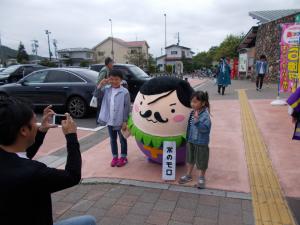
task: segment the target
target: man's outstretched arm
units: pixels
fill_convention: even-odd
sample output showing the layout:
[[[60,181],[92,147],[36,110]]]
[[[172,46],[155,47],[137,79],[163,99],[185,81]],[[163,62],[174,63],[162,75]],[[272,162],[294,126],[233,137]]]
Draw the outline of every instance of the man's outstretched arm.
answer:
[[[31,159],[35,156],[38,151],[40,147],[43,143],[45,136],[48,130],[51,128],[57,127],[57,126],[50,123],[50,121],[52,117],[55,113],[51,108],[52,108],[51,104],[50,106],[46,107],[43,112],[43,116],[42,118],[41,125],[39,128],[35,138],[35,143],[26,150],[26,154],[29,159]]]

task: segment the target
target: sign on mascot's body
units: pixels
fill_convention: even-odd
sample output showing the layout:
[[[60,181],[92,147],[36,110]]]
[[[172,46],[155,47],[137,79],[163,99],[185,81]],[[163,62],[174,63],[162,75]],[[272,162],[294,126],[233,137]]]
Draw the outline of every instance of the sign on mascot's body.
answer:
[[[133,105],[132,115],[128,122],[128,126],[132,135],[135,139],[140,150],[147,156],[150,161],[158,163],[162,163],[163,155],[163,143],[167,141],[170,142],[176,142],[176,164],[185,163],[186,147],[186,132],[189,115],[191,111],[190,103],[190,99],[193,93],[193,89],[188,82],[174,77],[162,76],[150,80],[141,87],[140,91],[137,95]]]

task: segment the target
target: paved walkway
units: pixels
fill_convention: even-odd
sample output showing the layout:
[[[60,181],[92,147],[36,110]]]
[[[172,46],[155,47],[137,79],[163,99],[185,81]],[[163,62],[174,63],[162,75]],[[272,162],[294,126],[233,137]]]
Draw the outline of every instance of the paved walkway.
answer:
[[[100,224],[254,224],[250,198],[252,193],[255,219],[256,224],[294,224],[293,215],[299,222],[300,200],[300,171],[294,168],[299,168],[300,162],[299,142],[292,141],[293,124],[287,113],[286,107],[274,107],[270,105],[271,100],[276,98],[276,85],[269,85],[261,92],[257,92],[253,83],[246,81],[233,81],[233,85],[226,90],[225,96],[219,96],[212,81],[205,82],[201,81],[197,88],[208,91],[211,98],[213,127],[211,142],[211,158],[207,175],[207,183],[208,189],[202,191],[189,187],[179,186],[171,182],[162,182],[160,178],[160,169],[158,165],[145,162],[143,154],[138,151],[133,140],[129,140],[129,164],[123,168],[112,168],[108,165],[110,160],[109,145],[106,129],[90,134],[81,140],[81,149],[83,153],[83,170],[84,182],[93,184],[82,184],[74,188],[55,194],[53,198],[55,217],[60,219],[74,215],[89,213],[96,216]],[[42,161],[55,167],[63,167],[66,155],[64,148],[49,155],[45,154]],[[184,173],[184,167],[179,167],[177,171],[177,177]],[[164,193],[169,196],[174,196],[164,200]],[[128,195],[129,205],[124,204]],[[53,155],[59,158],[53,161]],[[237,91],[244,88],[246,91]]]
[[[255,118],[248,100],[245,90],[239,90],[239,95],[241,106],[241,115],[244,138],[245,142],[246,158],[251,189],[251,193],[253,198],[253,205],[256,225],[265,224],[278,224],[291,225],[295,224],[293,217],[283,194],[276,174],[272,166],[272,163],[269,157],[266,145],[256,123]]]
[[[211,135],[210,156],[209,170],[207,172],[207,187],[211,189],[218,189],[232,191],[250,193],[250,188],[248,178],[242,134],[239,102],[236,100],[228,100],[226,101],[212,101],[212,111],[211,109],[213,123]],[[119,178],[155,182],[162,182],[161,175],[161,166],[153,163],[149,163],[143,153],[138,149],[134,137],[128,138],[128,154],[129,164],[122,168],[114,168],[109,166],[111,159],[109,137],[82,154],[83,160],[83,177],[86,178],[96,177]],[[186,170],[184,165],[177,166],[176,175],[177,179],[184,174]],[[197,171],[195,170],[193,174],[195,181],[186,185],[192,186],[196,183]],[[234,165],[229,161],[235,161],[240,163]],[[229,145],[224,143],[231,143]]]
[[[83,184],[57,193],[52,196],[53,201],[54,215],[55,220],[63,219],[84,214],[89,214],[95,216],[99,225],[175,225],[250,225],[254,224],[251,201],[238,199],[189,193],[151,188],[135,187],[124,185],[107,184],[87,185]]]

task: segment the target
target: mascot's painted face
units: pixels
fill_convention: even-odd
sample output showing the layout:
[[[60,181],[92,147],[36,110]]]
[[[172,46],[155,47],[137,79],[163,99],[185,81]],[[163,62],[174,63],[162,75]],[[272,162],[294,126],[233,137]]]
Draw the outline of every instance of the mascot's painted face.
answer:
[[[186,131],[189,114],[191,109],[183,105],[179,100],[175,89],[174,91],[170,91],[158,94],[150,95],[145,95],[139,92],[134,102],[133,107],[132,116],[133,122],[137,128],[146,133],[156,136],[164,137],[177,136],[184,134]]]

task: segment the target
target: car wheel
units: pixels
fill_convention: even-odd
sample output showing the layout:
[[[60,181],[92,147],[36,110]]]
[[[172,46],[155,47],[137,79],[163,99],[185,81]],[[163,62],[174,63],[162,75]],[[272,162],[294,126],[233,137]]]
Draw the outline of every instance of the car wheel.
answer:
[[[67,106],[67,110],[70,114],[72,117],[77,118],[83,118],[85,116],[87,111],[87,107],[85,102],[82,98],[75,96],[77,97],[72,97],[68,102]]]

